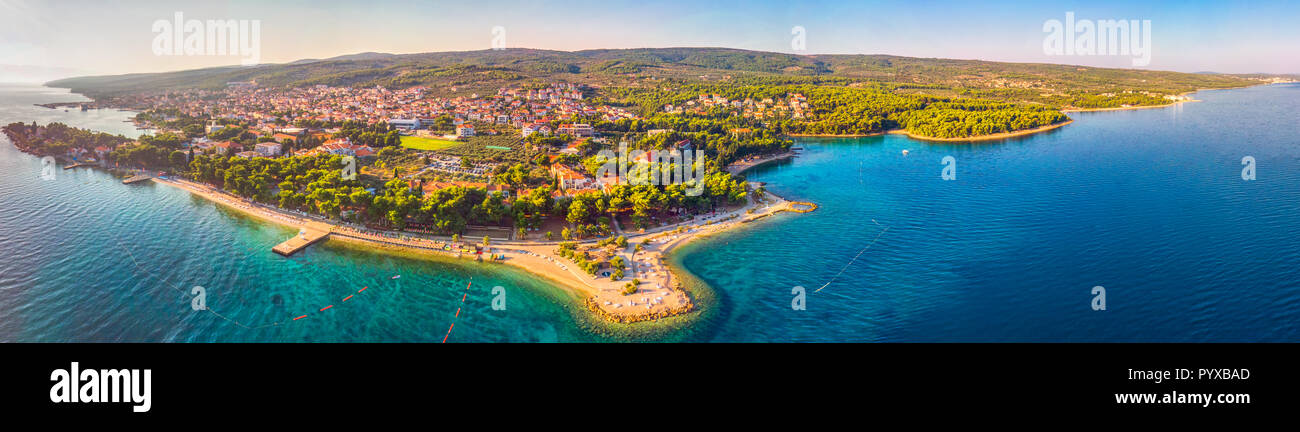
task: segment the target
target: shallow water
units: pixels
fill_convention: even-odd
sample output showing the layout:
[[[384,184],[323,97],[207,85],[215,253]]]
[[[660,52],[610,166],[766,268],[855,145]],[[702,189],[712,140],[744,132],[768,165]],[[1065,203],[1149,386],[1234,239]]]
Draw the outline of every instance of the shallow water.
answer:
[[[1196,341],[1293,341],[1300,332],[1300,286],[1294,264],[1300,253],[1293,236],[1300,224],[1299,84],[1196,93],[1203,101],[1165,109],[1070,114],[1077,122],[1052,132],[1006,141],[977,144],[929,144],[894,135],[856,139],[800,139],[806,150],[796,159],[762,167],[747,173],[783,197],[815,202],[821,207],[811,214],[786,214],[684,247],[673,259],[713,288],[702,292],[709,310],[700,317],[674,322],[690,328],[629,335],[588,319],[576,300],[553,284],[505,266],[419,259],[326,242],[287,259],[269,250],[294,231],[260,223],[174,188],[153,184],[123,185],[106,173],[87,169],[59,171],[56,181],[39,180],[40,161],[0,142],[0,319],[0,341],[378,341],[439,342],[455,322],[449,341]],[[71,125],[134,136],[127,111],[48,110],[31,104],[82,100],[61,90],[0,85],[0,122],[62,121]],[[205,287],[209,309],[251,328],[191,308],[187,288]],[[1242,156],[1258,160],[1258,181],[1241,180]],[[942,157],[957,159],[957,181],[941,181]],[[1107,289],[1107,311],[1092,311],[1093,286]],[[794,286],[806,287],[807,310],[791,310]],[[492,310],[492,286],[506,289],[507,310]]]

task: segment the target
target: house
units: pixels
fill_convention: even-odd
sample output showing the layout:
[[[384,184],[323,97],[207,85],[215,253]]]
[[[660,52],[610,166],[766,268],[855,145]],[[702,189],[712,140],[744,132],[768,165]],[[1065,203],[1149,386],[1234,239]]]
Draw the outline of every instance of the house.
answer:
[[[547,125],[541,124],[532,124],[530,125],[525,125],[521,130],[522,137],[527,137],[533,134],[540,134],[544,136],[549,136],[551,132],[551,128]]]
[[[563,164],[555,163],[550,166],[549,170],[551,175],[555,177],[559,183],[561,189],[594,189],[596,182],[590,177]]]
[[[456,127],[456,133],[458,137],[469,137],[475,135],[475,130],[473,126],[468,124],[463,124]]]
[[[347,156],[366,157],[375,155],[375,150],[369,146],[352,144],[350,140],[345,138],[328,142],[314,149],[315,152],[321,152],[330,154]]]
[[[220,142],[212,143],[212,147],[218,155],[228,155],[232,154],[241,150],[241,148],[238,144],[228,141],[224,141]]]
[[[249,159],[260,156],[260,154],[254,151],[243,151],[236,153],[236,156],[245,159]]]
[[[260,155],[266,157],[277,157],[281,152],[282,148],[281,144],[274,142],[264,142],[255,144],[255,151]]]
[[[573,137],[578,138],[594,137],[595,133],[594,128],[588,124],[561,124],[556,132],[559,134],[567,134]]]
[[[276,141],[282,143],[286,143],[292,141],[296,141],[298,136],[285,133],[276,133],[271,136]]]

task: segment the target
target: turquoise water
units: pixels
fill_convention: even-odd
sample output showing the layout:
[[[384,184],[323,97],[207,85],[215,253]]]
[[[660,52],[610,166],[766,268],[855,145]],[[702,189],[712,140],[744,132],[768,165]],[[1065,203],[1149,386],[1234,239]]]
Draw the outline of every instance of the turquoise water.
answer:
[[[126,186],[105,172],[87,169],[59,170],[54,181],[41,181],[39,159],[21,153],[0,136],[0,251],[0,341],[285,341],[290,342],[441,341],[455,321],[449,341],[600,341],[595,332],[581,328],[569,306],[577,303],[552,286],[520,272],[489,264],[433,262],[383,254],[326,242],[287,259],[271,252],[271,247],[295,234],[294,230],[258,222],[175,188],[149,183]],[[52,110],[31,105],[35,103],[81,100],[74,95],[27,86],[0,86],[0,121],[61,121],[74,126],[135,136],[133,125],[121,121],[131,113],[105,111]],[[186,290],[204,286],[209,309],[243,325],[238,325],[210,313],[193,311]],[[506,310],[492,310],[492,286],[505,287]],[[473,284],[463,304],[461,299],[472,276]]]
[[[802,156],[790,162],[761,167],[749,175],[783,197],[817,202],[822,208],[807,215],[788,215],[712,242],[695,245],[683,259],[685,266],[721,292],[722,316],[708,324],[702,339],[730,341],[1295,341],[1300,334],[1300,242],[1300,84],[1196,93],[1201,102],[1163,109],[1069,114],[1077,121],[1056,131],[1013,140],[980,144],[929,144],[894,135],[856,139],[808,139]],[[1249,154],[1257,160],[1257,181],[1243,181],[1241,159]],[[793,286],[807,287],[807,310],[791,308]],[[1106,288],[1107,310],[1092,311],[1093,286]],[[944,156],[957,159],[957,180],[941,180]],[[844,274],[814,294],[843,268]],[[879,242],[862,252],[878,234]]]
[[[714,289],[711,311],[687,330],[652,336],[606,336],[606,327],[588,323],[576,302],[551,284],[500,266],[420,260],[325,242],[287,260],[269,250],[294,232],[254,221],[177,189],[152,184],[122,185],[106,173],[85,169],[59,171],[56,181],[39,180],[40,160],[0,144],[0,341],[382,341],[439,342],[455,322],[449,341],[600,341],[615,340],[778,341],[1294,341],[1300,333],[1300,278],[1295,267],[1300,250],[1293,233],[1300,232],[1300,86],[1294,84],[1196,93],[1199,102],[1166,109],[1070,114],[1078,121],[1054,132],[980,145],[929,144],[894,135],[856,139],[806,139],[800,158],[752,170],[748,175],[784,197],[819,203],[816,213],[784,215],[685,247],[675,259]],[[0,121],[57,122],[109,132],[135,135],[125,112],[48,110],[31,104],[79,99],[60,90],[0,85]],[[204,286],[210,309],[247,327],[192,308],[185,288]],[[1242,156],[1258,160],[1258,181],[1241,180]],[[1107,311],[1090,310],[1094,285],[1107,288]],[[942,157],[957,159],[957,180],[941,181]],[[506,288],[507,309],[492,310],[491,286]],[[794,286],[807,288],[807,310],[790,308]],[[460,299],[471,276],[474,282],[463,304]]]

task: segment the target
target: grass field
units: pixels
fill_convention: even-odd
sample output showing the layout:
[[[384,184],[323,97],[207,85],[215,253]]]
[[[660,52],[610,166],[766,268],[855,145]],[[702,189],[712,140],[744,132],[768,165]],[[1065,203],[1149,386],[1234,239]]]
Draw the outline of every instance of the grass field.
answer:
[[[401,136],[401,146],[412,149],[429,151],[445,149],[460,144],[459,142],[444,139],[409,136]]]

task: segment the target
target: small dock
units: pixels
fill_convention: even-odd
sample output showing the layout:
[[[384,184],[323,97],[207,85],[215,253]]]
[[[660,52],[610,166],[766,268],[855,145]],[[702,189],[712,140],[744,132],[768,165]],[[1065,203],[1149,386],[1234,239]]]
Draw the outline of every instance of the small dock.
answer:
[[[72,169],[80,167],[91,167],[98,166],[94,163],[79,162],[67,165],[62,169],[67,170]]]
[[[331,227],[327,224],[316,222],[310,222],[300,228],[300,232],[293,237],[273,247],[272,250],[277,253],[287,257],[305,248],[310,245],[328,237],[331,231]]]
[[[123,184],[131,184],[152,179],[153,176],[141,174],[143,175],[138,175],[130,177],[122,181]]]

